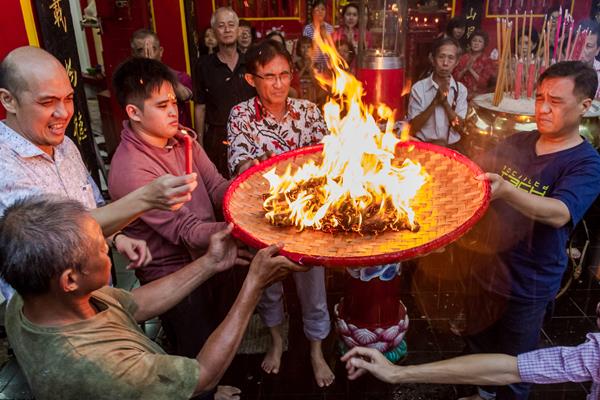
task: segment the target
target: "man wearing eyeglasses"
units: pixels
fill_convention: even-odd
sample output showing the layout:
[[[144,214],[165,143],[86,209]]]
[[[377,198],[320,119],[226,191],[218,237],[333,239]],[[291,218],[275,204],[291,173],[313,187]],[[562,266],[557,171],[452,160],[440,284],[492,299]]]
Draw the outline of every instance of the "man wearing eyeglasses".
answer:
[[[318,143],[327,132],[323,118],[317,106],[309,101],[288,97],[292,75],[292,62],[290,54],[279,42],[268,40],[250,49],[246,54],[246,81],[255,88],[258,95],[233,107],[230,114],[227,127],[229,147],[228,152],[228,164],[230,173],[237,175],[251,166],[267,158],[271,155]]]
[[[276,41],[267,40],[254,47],[250,48],[246,54],[246,81],[255,88],[258,95],[233,107],[229,117],[227,128],[229,145],[228,152],[228,161],[229,171],[234,175],[241,173],[253,165],[273,155],[318,143],[327,132],[325,123],[317,106],[309,101],[288,97],[292,75],[292,60],[290,55],[282,44]],[[302,307],[304,330],[305,335],[310,342],[312,367],[317,384],[321,387],[328,386],[333,382],[334,375],[324,359],[320,342],[327,337],[330,329],[330,320],[327,308],[323,267],[314,267],[308,272],[294,275],[295,284]],[[278,373],[283,346],[282,325],[284,317],[282,300],[283,288],[280,283],[267,288],[258,307],[259,313],[264,323],[271,330],[272,344],[268,351],[261,367],[268,373]]]

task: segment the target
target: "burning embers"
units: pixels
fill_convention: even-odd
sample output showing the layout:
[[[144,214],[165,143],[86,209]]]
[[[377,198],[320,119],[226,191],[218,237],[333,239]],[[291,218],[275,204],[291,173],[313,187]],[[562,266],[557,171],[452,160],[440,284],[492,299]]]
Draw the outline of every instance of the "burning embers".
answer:
[[[306,163],[295,169],[290,164],[281,176],[273,169],[263,175],[270,182],[270,189],[263,204],[268,222],[280,226],[296,226],[301,230],[307,227],[328,232],[344,231],[364,234],[379,233],[389,229],[418,231],[419,226],[410,203],[429,177],[420,164],[409,159],[399,160],[395,158],[395,148],[399,141],[393,131],[394,124],[393,111],[382,105],[376,108],[378,119],[386,124],[385,132],[381,132],[373,115],[374,109],[362,103],[362,84],[352,75],[344,71],[347,67],[344,61],[337,53],[332,43],[325,43],[317,32],[314,39],[321,51],[329,56],[332,76],[320,75],[316,78],[331,94],[331,98],[324,108],[324,117],[331,134],[323,139],[323,151],[320,161]],[[409,133],[405,126],[402,136],[406,139]]]

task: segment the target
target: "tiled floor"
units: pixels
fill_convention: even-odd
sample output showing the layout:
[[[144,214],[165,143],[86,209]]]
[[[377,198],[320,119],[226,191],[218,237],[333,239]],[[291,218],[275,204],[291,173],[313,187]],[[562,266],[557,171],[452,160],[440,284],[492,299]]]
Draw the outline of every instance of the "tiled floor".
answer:
[[[286,292],[290,317],[290,350],[284,354],[279,376],[268,376],[260,371],[261,355],[237,356],[225,377],[224,382],[239,385],[248,399],[388,399],[392,400],[425,399],[454,399],[471,393],[472,387],[445,385],[432,385],[418,384],[395,386],[383,384],[370,377],[363,378],[356,382],[349,382],[345,377],[345,370],[339,360],[333,332],[328,339],[325,348],[327,357],[336,374],[336,382],[327,389],[318,388],[314,382],[308,357],[308,344],[302,333],[299,307],[291,287],[286,287]],[[411,320],[406,339],[408,344],[409,352],[402,364],[416,364],[448,358],[461,354],[464,341],[450,332],[450,319],[455,315],[458,293],[443,291],[443,284],[438,282],[436,291],[422,291],[414,281],[418,274],[405,268],[403,285],[405,289],[402,299],[408,309]],[[585,272],[556,303],[554,314],[545,325],[542,336],[542,346],[563,345],[575,345],[583,342],[587,332],[595,330],[595,307],[600,298],[600,285]],[[534,387],[530,399],[585,399],[587,384],[568,383]],[[336,272],[330,281],[329,300],[330,307],[341,297],[340,285],[330,283],[343,281],[341,272]]]

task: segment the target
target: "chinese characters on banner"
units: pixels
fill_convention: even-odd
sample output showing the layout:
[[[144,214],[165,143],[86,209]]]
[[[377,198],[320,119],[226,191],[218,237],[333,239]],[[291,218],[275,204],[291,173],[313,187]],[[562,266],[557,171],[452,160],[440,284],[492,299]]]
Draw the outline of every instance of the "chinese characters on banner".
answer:
[[[462,7],[463,13],[462,15],[466,18],[466,32],[465,36],[467,40],[474,32],[481,27],[481,22],[483,10],[483,5],[481,0],[465,0]]]
[[[62,4],[62,0],[53,0],[49,6],[53,12],[54,22],[53,22],[57,27],[62,28],[65,33],[67,33],[67,22],[66,18],[63,14]],[[68,7],[68,2],[67,5]]]
[[[93,178],[98,182],[98,165],[96,155],[96,149],[93,138],[83,83],[81,77],[81,69],[78,56],[70,9],[68,0],[36,0],[34,3],[36,7],[43,42],[41,46],[55,56],[64,66],[74,91],[74,114],[66,133],[77,145],[84,161]]]

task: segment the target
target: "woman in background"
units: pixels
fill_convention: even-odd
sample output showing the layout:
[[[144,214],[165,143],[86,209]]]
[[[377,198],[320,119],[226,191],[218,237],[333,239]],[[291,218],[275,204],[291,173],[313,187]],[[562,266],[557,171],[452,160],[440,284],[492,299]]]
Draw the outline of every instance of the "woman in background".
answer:
[[[209,27],[204,32],[202,36],[202,42],[200,47],[201,51],[202,56],[204,54],[211,54],[216,51],[218,45],[216,37],[213,29]]]
[[[303,28],[303,36],[307,37],[312,40],[317,30],[320,32],[322,39],[334,33],[333,26],[325,22],[326,10],[326,4],[324,0],[314,0],[312,4],[312,21]],[[319,49],[313,46],[312,51],[312,60],[315,68],[323,73],[327,68],[327,56],[322,53]]]
[[[496,67],[494,63],[485,53],[485,49],[488,43],[489,37],[485,31],[478,30],[473,33],[469,40],[469,51],[460,58],[458,64],[453,73],[455,79],[464,84],[468,91],[467,100],[471,99],[479,94],[486,93],[490,90],[493,83]]]
[[[528,31],[524,35],[520,35],[519,37],[520,55],[526,55],[528,51],[529,47],[529,36]],[[536,30],[533,27],[531,33],[531,38],[530,59],[535,56],[539,40],[539,36]]]
[[[446,31],[440,36],[445,37],[451,37],[457,40],[460,43],[463,53],[466,49],[466,40],[465,36],[466,30],[466,19],[461,16],[455,16],[449,20],[446,27]]]

